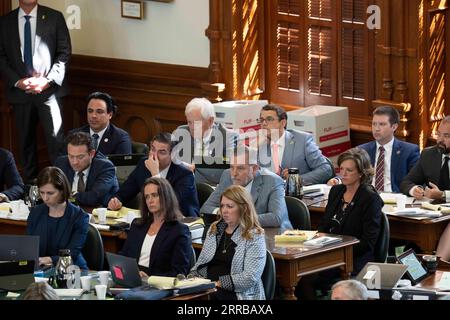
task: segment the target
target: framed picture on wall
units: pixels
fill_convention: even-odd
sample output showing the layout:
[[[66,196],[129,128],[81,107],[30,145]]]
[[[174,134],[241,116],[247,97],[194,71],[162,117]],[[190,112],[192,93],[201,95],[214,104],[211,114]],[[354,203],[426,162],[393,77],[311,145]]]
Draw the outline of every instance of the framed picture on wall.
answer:
[[[121,0],[121,16],[125,18],[139,19],[143,19],[143,4],[141,1],[129,0]]]

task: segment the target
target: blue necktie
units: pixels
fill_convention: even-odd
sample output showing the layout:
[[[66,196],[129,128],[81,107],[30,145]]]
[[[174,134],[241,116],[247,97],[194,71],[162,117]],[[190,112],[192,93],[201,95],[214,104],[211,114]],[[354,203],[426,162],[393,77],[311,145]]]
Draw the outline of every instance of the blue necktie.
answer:
[[[91,136],[93,137],[93,141],[95,149],[96,150],[98,149],[98,145],[99,135],[96,133],[95,133]]]
[[[24,63],[26,67],[27,75],[32,76],[34,71],[33,64],[32,44],[31,35],[31,27],[30,20],[31,16],[26,15],[28,16],[24,16],[26,20],[24,27]]]

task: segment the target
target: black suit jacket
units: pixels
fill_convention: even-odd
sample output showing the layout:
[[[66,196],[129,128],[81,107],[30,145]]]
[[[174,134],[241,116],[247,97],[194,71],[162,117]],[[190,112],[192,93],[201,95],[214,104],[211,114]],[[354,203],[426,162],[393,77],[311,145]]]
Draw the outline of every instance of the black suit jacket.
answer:
[[[171,163],[166,179],[168,180],[175,192],[180,205],[180,209],[184,216],[199,216],[199,205],[196,187],[193,173],[188,169],[181,165],[176,165],[175,163]],[[126,180],[121,186],[119,192],[115,195],[122,202],[126,202],[132,200],[141,190],[144,183],[147,178],[151,177],[151,172],[145,167],[145,161],[149,157],[145,157],[140,160],[136,167]]]
[[[79,205],[90,206],[107,206],[109,199],[116,193],[119,188],[118,180],[115,174],[115,168],[113,164],[101,154],[97,153],[93,159],[90,167],[89,174],[87,179],[85,192],[80,192],[75,195],[75,199]],[[74,179],[75,173],[71,166],[67,156],[59,156],[55,162],[55,166],[59,167],[66,175],[69,181],[71,188]]]
[[[71,44],[69,32],[64,17],[61,12],[52,9],[44,6],[38,5],[36,30],[35,51],[40,50],[48,50],[50,60],[42,59],[42,69],[46,70],[45,76],[61,85],[53,85],[41,94],[37,95],[27,94],[22,90],[15,87],[15,83],[22,78],[28,77],[20,49],[20,41],[18,25],[18,8],[12,11],[2,18],[0,28],[0,68],[6,88],[5,92],[9,103],[14,104],[25,103],[33,99],[39,99],[45,102],[50,95],[54,94],[58,97],[65,95],[68,91],[64,89],[63,81],[71,53]]]
[[[339,232],[333,231],[338,234],[347,235],[356,237],[360,242],[353,247],[354,263],[354,268],[357,273],[367,262],[374,260],[374,248],[379,235],[383,202],[381,198],[371,184],[362,184],[358,189],[352,201],[348,206],[340,228]],[[330,232],[330,228],[336,224],[331,223],[334,216],[340,209],[341,200],[346,189],[346,185],[336,185],[331,188],[329,195],[325,213],[318,227],[319,232]]]
[[[131,140],[129,135],[126,131],[122,129],[117,127],[110,123],[98,145],[97,152],[100,152],[105,155],[116,154],[132,154],[132,147]],[[81,131],[90,134],[90,129],[89,125],[85,125],[85,126],[71,130],[68,135],[72,133]]]
[[[0,148],[0,192],[6,195],[9,200],[16,200],[21,198],[23,194],[24,190],[24,185],[21,177],[17,169],[12,153],[7,150]]]
[[[442,166],[442,152],[435,146],[429,147],[423,150],[418,161],[408,174],[403,180],[400,186],[401,192],[409,196],[409,190],[413,187],[417,185],[423,185],[426,183],[431,182],[439,186],[440,171]]]
[[[179,274],[185,275],[189,272],[191,253],[192,255],[190,232],[188,227],[182,223],[177,221],[164,223],[157,234],[152,247],[150,255],[150,262],[148,268],[142,268],[148,275],[169,276],[175,276]],[[139,261],[143,243],[148,230],[150,226],[149,222],[142,225],[139,224],[140,218],[133,221],[122,251],[118,254],[134,258]]]

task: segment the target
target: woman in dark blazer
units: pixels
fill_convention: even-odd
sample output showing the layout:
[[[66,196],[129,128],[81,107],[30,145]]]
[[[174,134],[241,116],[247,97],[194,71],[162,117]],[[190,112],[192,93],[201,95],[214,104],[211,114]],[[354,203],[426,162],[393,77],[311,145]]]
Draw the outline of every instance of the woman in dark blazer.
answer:
[[[189,271],[192,251],[191,247],[192,245],[189,228],[184,224],[178,221],[183,217],[179,209],[177,198],[170,184],[166,179],[153,177],[146,180],[142,189],[141,212],[142,217],[133,221],[125,243],[123,249],[118,253],[126,256],[131,257],[136,259],[141,270],[141,275],[176,276],[180,274],[186,275]]]
[[[353,247],[354,272],[358,273],[368,261],[374,261],[374,247],[379,235],[383,202],[381,198],[371,184],[374,170],[371,165],[369,156],[365,150],[357,148],[353,148],[341,154],[338,159],[342,184],[333,186],[330,191],[324,215],[318,227],[319,232],[353,236],[361,241]],[[316,290],[328,289],[340,276],[339,269],[331,269],[312,275],[305,276],[300,280],[296,289],[296,294],[299,299],[316,300]]]
[[[358,148],[353,148],[341,154],[338,159],[342,184],[333,186],[330,191],[326,208],[325,213],[318,228],[319,232],[331,233],[356,237],[360,242],[353,247],[354,265],[354,271],[357,273],[363,268],[366,263],[374,260],[374,247],[379,235],[383,202],[377,192],[371,184],[373,173],[373,169],[370,163],[370,158],[365,150]]]
[[[39,265],[56,265],[59,257],[58,254],[60,249],[70,249],[71,254],[74,264],[78,265],[81,269],[88,269],[86,262],[81,252],[86,240],[89,222],[89,216],[85,211],[69,202],[70,192],[69,182],[61,169],[54,167],[47,167],[40,172],[37,179],[37,183],[43,203],[32,208],[29,215],[27,223],[27,234],[40,236],[39,251]]]

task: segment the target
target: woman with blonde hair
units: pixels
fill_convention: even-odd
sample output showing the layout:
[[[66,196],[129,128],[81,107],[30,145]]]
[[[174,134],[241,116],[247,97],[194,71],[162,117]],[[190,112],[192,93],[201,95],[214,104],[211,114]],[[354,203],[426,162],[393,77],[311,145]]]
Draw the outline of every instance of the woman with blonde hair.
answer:
[[[244,187],[233,185],[228,188],[222,193],[220,201],[220,220],[213,223],[208,232],[201,252],[197,262],[191,271],[191,275],[199,276],[210,279],[216,282],[217,291],[212,298],[223,300],[265,300],[264,290],[261,278],[265,266],[266,256],[266,249],[264,231],[260,225],[258,219],[251,196]]]

